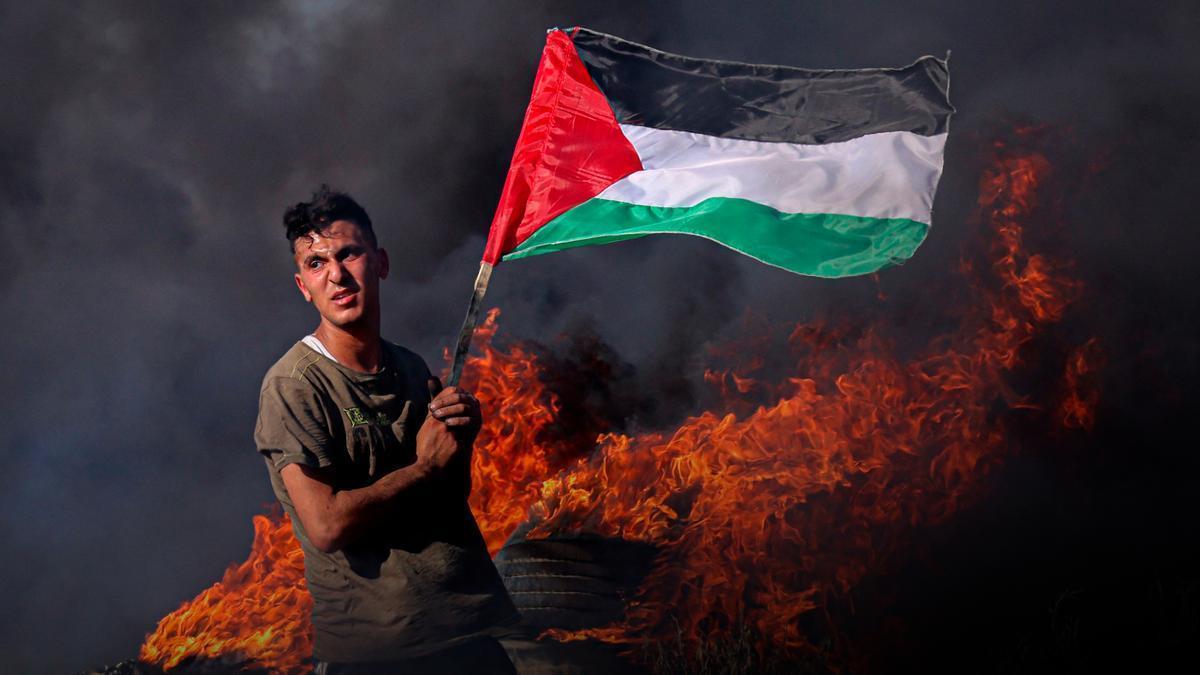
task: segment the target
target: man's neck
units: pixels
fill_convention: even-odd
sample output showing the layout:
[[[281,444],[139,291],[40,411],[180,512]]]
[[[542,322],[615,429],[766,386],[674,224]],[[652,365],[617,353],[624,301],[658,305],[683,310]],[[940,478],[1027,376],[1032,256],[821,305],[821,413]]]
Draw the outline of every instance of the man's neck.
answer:
[[[347,367],[361,372],[372,373],[377,372],[382,366],[382,346],[377,327],[372,330],[369,326],[363,330],[348,330],[322,321],[314,334],[338,362]]]

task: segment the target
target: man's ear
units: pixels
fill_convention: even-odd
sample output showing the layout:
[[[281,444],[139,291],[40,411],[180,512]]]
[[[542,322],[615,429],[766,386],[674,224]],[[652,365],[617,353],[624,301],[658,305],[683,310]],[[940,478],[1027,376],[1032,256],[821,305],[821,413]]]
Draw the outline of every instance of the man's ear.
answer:
[[[299,273],[295,273],[294,278],[296,285],[306,301],[306,302],[312,303],[312,297],[308,290],[303,283]]]
[[[381,280],[387,278],[390,270],[390,264],[387,252],[384,248],[380,247],[376,251],[378,276]]]

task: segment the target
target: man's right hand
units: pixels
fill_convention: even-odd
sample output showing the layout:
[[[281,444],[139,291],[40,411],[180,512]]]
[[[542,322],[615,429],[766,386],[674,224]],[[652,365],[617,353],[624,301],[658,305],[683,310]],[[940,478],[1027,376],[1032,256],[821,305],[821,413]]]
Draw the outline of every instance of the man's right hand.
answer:
[[[460,452],[460,444],[447,425],[430,414],[426,418],[419,430],[416,437],[416,445],[417,463],[430,470],[439,471],[449,465]]]
[[[426,417],[416,436],[416,445],[417,463],[427,470],[438,471],[446,468],[464,449],[462,444],[447,424],[430,413]],[[440,383],[432,379],[429,384],[431,396],[435,395],[441,390]]]

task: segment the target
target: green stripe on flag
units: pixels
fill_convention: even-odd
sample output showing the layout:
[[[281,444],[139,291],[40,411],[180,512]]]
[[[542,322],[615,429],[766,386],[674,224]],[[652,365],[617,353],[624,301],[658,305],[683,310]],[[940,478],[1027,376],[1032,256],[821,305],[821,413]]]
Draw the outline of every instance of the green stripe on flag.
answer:
[[[784,213],[750,200],[731,198],[711,198],[689,207],[646,206],[595,198],[573,208],[543,226],[501,259],[512,260],[576,247],[615,242],[653,234],[689,234],[710,239],[767,264],[801,274],[832,278],[868,273],[909,259],[924,239],[930,226],[917,221],[899,218],[886,219],[834,214]]]

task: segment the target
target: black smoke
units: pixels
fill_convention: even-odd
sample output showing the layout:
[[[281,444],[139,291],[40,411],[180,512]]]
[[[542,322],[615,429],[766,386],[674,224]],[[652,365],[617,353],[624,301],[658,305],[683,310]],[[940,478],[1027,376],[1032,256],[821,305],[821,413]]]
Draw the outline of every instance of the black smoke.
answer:
[[[919,332],[923,308],[978,229],[968,224],[986,146],[993,132],[1021,119],[1065,129],[1107,166],[1067,210],[1065,241],[1087,286],[1087,302],[1068,330],[1099,334],[1110,358],[1099,425],[1068,465],[1027,463],[1007,475],[991,507],[972,521],[1008,534],[1027,521],[1035,534],[1016,544],[1015,564],[1047,567],[1009,580],[1041,580],[1028,602],[1079,585],[1111,590],[1127,575],[1148,585],[1184,566],[1196,534],[1194,434],[1188,431],[1200,356],[1194,323],[1200,295],[1195,158],[1200,150],[1200,14],[1191,3],[840,2],[698,3],[359,3],[311,2],[201,3],[0,3],[0,196],[3,389],[0,592],[5,607],[0,647],[6,672],[58,673],[129,658],[158,618],[213,581],[249,550],[250,518],[273,499],[250,439],[261,374],[315,320],[291,284],[281,213],[324,181],[351,192],[367,207],[395,264],[386,288],[385,333],[436,363],[457,329],[519,124],[546,28],[579,24],[665,49],[705,57],[835,68],[905,65],[921,54],[952,52],[952,98],[957,108],[931,237],[912,262],[874,278],[826,281],[789,276],[697,239],[661,238],[573,251],[502,266],[495,275],[488,303],[503,307],[502,332],[545,342],[581,324],[611,353],[625,391],[607,391],[605,401],[643,401],[651,423],[692,408],[706,343],[733,331],[748,309],[778,322],[873,311],[881,286]],[[951,589],[977,588],[982,578],[970,577]],[[951,592],[937,600],[961,612]]]

